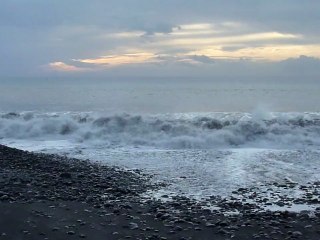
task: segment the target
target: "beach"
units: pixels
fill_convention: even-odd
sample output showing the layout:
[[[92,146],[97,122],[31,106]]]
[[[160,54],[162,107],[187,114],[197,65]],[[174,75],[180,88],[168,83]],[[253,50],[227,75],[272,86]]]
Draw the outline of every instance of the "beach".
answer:
[[[2,0],[0,11],[0,51],[2,58],[0,66],[0,240],[122,240],[126,239],[141,240],[248,240],[259,239],[284,240],[289,239],[320,240],[320,41],[319,20],[320,1],[256,1],[168,0],[78,1]]]
[[[244,196],[249,195],[253,198],[259,198],[258,194],[251,189],[242,188],[235,191],[239,198],[227,199],[212,196],[207,202],[194,200],[183,196],[161,196],[167,201],[145,197],[143,193],[162,187],[149,180],[153,177],[142,173],[138,170],[130,171],[82,160],[68,158],[55,155],[32,153],[11,148],[0,145],[0,202],[1,215],[0,222],[0,239],[152,239],[319,239],[320,208],[315,208],[311,211],[262,211],[258,205],[243,201]],[[319,192],[320,184],[316,182],[306,186],[297,186],[289,182],[276,188],[283,188],[299,187],[305,190],[305,196],[299,199],[300,203],[313,205],[319,203]],[[292,203],[298,199],[282,199],[284,204]],[[212,203],[219,208],[207,208],[208,202]],[[271,199],[261,199],[266,203]]]

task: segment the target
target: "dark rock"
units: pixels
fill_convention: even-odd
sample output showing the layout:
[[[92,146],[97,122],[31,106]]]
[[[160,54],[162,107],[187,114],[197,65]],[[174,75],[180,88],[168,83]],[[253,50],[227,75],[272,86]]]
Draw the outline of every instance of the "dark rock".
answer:
[[[62,178],[68,178],[68,179],[72,178],[72,177],[71,173],[65,172],[63,173],[61,173],[60,176]]]

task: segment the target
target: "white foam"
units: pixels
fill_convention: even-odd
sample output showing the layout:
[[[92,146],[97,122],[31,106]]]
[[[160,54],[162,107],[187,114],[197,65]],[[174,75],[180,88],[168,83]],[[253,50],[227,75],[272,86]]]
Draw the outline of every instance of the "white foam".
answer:
[[[225,196],[240,187],[255,186],[265,182],[281,181],[286,178],[298,183],[303,183],[320,179],[319,168],[320,151],[318,150],[320,145],[320,113],[286,113],[252,114],[244,113],[166,114],[133,116],[128,114],[107,116],[95,113],[60,113],[40,114],[22,113],[18,115],[1,115],[0,122],[0,143],[27,150],[52,153],[67,154],[72,157],[95,160],[112,165],[121,166],[127,168],[138,168],[155,175],[154,181],[163,181],[170,184],[157,195],[164,194],[162,192],[186,195],[199,199],[213,195],[220,195]]]
[[[274,205],[269,205],[264,207],[264,210],[275,211],[280,211],[299,212],[306,211],[311,212],[316,211],[314,210],[318,207],[317,205],[299,204],[294,204],[282,206],[280,206],[273,204]]]
[[[42,114],[22,113],[20,114],[1,114],[0,119],[0,139],[33,140],[44,140],[48,141],[65,140],[72,142],[102,145],[106,148],[137,147],[151,147],[161,149],[207,149],[240,148],[263,148],[284,149],[307,148],[318,149],[320,145],[320,115],[315,113],[300,114],[296,113],[256,113],[252,114],[244,113],[170,114],[156,115],[131,115],[125,114],[119,115],[103,116],[93,113],[58,113]]]

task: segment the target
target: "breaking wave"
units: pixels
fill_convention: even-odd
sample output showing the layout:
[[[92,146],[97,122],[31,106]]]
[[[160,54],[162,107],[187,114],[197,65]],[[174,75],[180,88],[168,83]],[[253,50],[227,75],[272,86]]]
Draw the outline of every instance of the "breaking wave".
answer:
[[[107,148],[130,146],[136,147],[143,146],[171,149],[207,149],[237,147],[292,148],[318,148],[320,144],[320,113],[273,113],[257,114],[241,113],[173,114],[151,115],[135,115],[125,114],[104,116],[96,113],[48,113],[44,114],[28,112],[24,113],[6,113],[0,114],[0,139],[30,139],[49,140],[64,139],[79,142],[87,142],[101,144]]]

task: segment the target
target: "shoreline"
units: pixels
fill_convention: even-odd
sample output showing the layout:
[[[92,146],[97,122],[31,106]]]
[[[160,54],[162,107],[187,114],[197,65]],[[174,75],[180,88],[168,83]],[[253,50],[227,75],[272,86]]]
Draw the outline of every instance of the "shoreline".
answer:
[[[305,211],[298,213],[286,211],[261,211],[257,205],[246,200],[251,199],[269,204],[271,199],[260,198],[254,189],[241,188],[234,192],[237,196],[230,199],[213,198],[205,202],[198,202],[182,196],[175,196],[165,203],[155,199],[144,199],[140,196],[148,190],[153,190],[159,188],[149,181],[152,176],[145,175],[138,171],[127,171],[114,167],[110,167],[87,161],[46,154],[34,153],[11,148],[0,145],[0,239],[163,239],[282,239],[320,239],[320,208],[316,208],[312,213]],[[279,199],[279,206],[289,203],[319,204],[320,183],[312,183],[307,186],[300,186],[290,182],[275,188],[287,188],[296,187],[306,192],[305,196],[299,199]],[[204,209],[207,203],[214,203],[219,209]],[[238,214],[225,214],[234,211]]]

